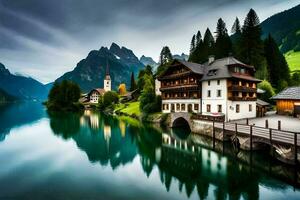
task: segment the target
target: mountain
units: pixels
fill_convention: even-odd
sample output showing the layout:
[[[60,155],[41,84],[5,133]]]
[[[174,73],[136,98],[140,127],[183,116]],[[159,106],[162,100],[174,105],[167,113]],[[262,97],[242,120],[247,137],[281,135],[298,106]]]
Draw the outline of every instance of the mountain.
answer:
[[[11,74],[9,70],[5,68],[5,67],[1,62],[0,64],[0,87],[3,91],[11,96],[13,96],[21,99],[30,100],[45,100],[47,96],[48,91],[43,84],[32,78],[18,75]]]
[[[151,57],[147,57],[143,55],[142,55],[140,59],[140,62],[144,64],[146,67],[146,65],[150,65],[150,66],[154,68],[152,69],[156,69],[157,68],[159,64],[154,61]]]
[[[11,95],[4,91],[5,90],[0,89],[0,104],[3,103],[16,101],[17,99],[17,98]]]
[[[266,38],[268,35],[270,33],[280,47],[281,51],[285,53],[291,50],[300,51],[300,5],[297,6],[290,9],[274,15],[270,17],[261,23],[261,25],[263,33],[263,38]]]
[[[173,55],[173,59],[181,60],[186,61],[187,61],[189,56],[183,53],[180,55],[177,54]]]
[[[117,89],[120,83],[125,83],[128,88],[130,85],[130,81],[131,73],[134,72],[137,76],[138,71],[144,68],[144,64],[139,61],[139,60],[131,50],[124,47],[121,47],[114,43],[112,43],[109,49],[106,47],[101,47],[100,50],[92,50],[85,59],[82,59],[72,71],[66,73],[55,81],[59,82],[63,80],[70,80],[77,83],[81,88],[83,92],[87,92],[94,88],[102,88],[107,65],[109,66],[109,70],[112,81],[112,89]]]

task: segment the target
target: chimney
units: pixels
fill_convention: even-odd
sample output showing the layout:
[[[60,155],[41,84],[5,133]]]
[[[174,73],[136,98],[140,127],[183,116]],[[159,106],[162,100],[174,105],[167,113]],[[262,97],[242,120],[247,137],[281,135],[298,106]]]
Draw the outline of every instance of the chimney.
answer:
[[[210,55],[208,58],[208,64],[211,64],[213,61],[214,63],[215,57],[214,55]]]

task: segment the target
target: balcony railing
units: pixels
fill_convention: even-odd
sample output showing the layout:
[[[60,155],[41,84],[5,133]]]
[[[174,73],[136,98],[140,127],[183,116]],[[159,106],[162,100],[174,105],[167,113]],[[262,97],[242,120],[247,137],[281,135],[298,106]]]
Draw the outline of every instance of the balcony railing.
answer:
[[[161,87],[160,90],[162,92],[167,90],[182,91],[201,91],[201,87],[195,84],[194,85],[188,84],[184,85],[177,85],[165,87]]]
[[[198,97],[190,96],[192,97],[187,96],[185,97],[162,97],[162,100],[175,99],[199,99],[202,97]]]
[[[227,98],[232,101],[256,101],[257,99],[257,97],[242,97],[235,96]]]
[[[187,77],[185,76],[189,75],[193,73],[190,71],[184,71],[186,72],[182,72],[169,75],[163,77],[159,77],[158,80],[162,81],[163,80],[167,80],[174,79],[180,77]]]
[[[232,91],[247,92],[256,92],[257,90],[256,88],[244,86],[235,85],[231,85],[233,86],[228,87],[228,90]]]

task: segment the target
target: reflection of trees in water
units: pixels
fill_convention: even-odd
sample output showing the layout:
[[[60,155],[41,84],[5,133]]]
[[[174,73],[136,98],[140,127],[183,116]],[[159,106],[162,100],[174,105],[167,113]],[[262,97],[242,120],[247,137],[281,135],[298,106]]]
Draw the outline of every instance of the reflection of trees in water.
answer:
[[[82,116],[74,113],[62,114],[55,113],[57,114],[50,114],[50,125],[53,131],[57,135],[61,135],[65,139],[72,138],[76,143],[78,147],[86,153],[90,161],[94,163],[99,162],[103,165],[109,164],[114,169],[120,165],[124,165],[127,163],[132,161],[136,155],[136,147],[131,133],[127,134],[124,134],[124,125],[122,125],[122,129],[119,128],[119,121],[111,117],[104,117],[97,113],[86,113]],[[130,132],[126,130],[130,127],[125,127],[125,133]]]
[[[222,156],[200,145],[212,145],[210,140],[193,137],[188,137],[187,139],[175,138],[182,141],[175,147],[173,143],[165,143],[162,139],[162,135],[160,131],[147,126],[132,126],[128,123],[111,117],[103,116],[98,114],[94,115],[87,115],[80,116],[50,116],[50,121],[51,127],[56,134],[60,135],[64,138],[72,138],[76,143],[78,147],[86,153],[90,161],[94,163],[98,162],[102,165],[109,165],[114,169],[121,165],[131,162],[138,153],[140,156],[140,162],[147,177],[149,177],[154,167],[158,166],[161,182],[169,192],[171,185],[176,183],[179,191],[184,191],[189,198],[193,192],[197,192],[200,199],[204,199],[208,197],[209,189],[215,188],[213,194],[216,199],[238,199],[242,198],[249,199],[259,199],[259,184],[265,184],[272,188],[278,188],[282,189],[282,185],[278,186],[276,180],[272,183],[269,178],[262,173],[252,169],[246,164],[242,164],[233,158]],[[187,150],[183,143],[189,140]],[[245,159],[246,155],[234,155]],[[191,139],[198,142],[197,144],[190,141]]]
[[[14,127],[23,125],[24,124],[32,123],[33,122],[40,119],[44,116],[45,116],[45,112],[43,109],[43,105],[39,102],[21,102],[17,103],[12,103],[8,104],[0,105],[0,120],[1,118],[0,127],[0,141],[4,141],[7,134],[9,134],[11,129]]]
[[[140,151],[141,155],[141,163],[146,174],[149,176],[149,169],[153,169],[153,166],[157,165],[159,169],[160,179],[168,192],[172,184],[178,183],[178,189],[181,193],[184,189],[188,198],[196,190],[200,199],[206,199],[212,186],[216,187],[213,192],[215,199],[242,199],[259,199],[259,185],[267,185],[271,188],[282,189],[287,189],[279,182],[270,178],[263,173],[252,168],[248,165],[236,161],[234,157],[224,157],[199,145],[195,145],[192,149],[190,143],[187,151],[184,146],[185,145],[180,146],[178,141],[176,148],[174,143],[166,144],[158,145],[152,147],[142,140],[139,141],[144,144],[137,144],[140,146],[149,146],[144,148],[148,151]],[[161,158],[158,162],[156,152],[161,146]],[[207,144],[211,144],[206,139],[202,140]],[[267,160],[262,161],[262,165],[267,162],[269,161]],[[234,156],[234,152],[230,151]]]

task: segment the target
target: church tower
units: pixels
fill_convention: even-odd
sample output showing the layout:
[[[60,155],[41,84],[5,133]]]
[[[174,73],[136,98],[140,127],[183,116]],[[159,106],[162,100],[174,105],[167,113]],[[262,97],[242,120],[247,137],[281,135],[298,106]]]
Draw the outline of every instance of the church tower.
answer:
[[[107,61],[106,72],[106,73],[104,81],[104,88],[105,92],[110,91],[111,91],[111,79],[109,71],[109,66]]]

